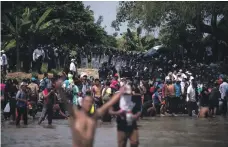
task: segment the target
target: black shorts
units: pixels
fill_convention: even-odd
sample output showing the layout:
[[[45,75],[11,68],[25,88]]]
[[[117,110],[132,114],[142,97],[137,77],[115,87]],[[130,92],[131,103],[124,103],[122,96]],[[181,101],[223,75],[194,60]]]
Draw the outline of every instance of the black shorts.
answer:
[[[219,101],[217,100],[211,100],[209,103],[209,107],[210,109],[217,108],[219,105]]]

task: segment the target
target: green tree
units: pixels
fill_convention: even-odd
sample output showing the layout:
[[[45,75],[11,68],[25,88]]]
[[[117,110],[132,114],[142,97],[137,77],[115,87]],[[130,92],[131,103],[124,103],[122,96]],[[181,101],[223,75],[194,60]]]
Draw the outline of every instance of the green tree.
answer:
[[[44,23],[45,20],[51,12],[52,10],[52,8],[47,9],[43,14],[38,20],[36,23],[33,23],[31,19],[32,15],[37,9],[34,9],[30,10],[29,8],[25,8],[24,13],[20,16],[12,16],[5,14],[3,16],[3,27],[4,27],[8,28],[9,32],[10,33],[6,36],[10,36],[11,40],[6,43],[5,45],[5,49],[9,49],[15,47],[16,47],[17,57],[17,70],[20,70],[20,53],[19,49],[21,44],[19,43],[22,43],[26,40],[23,40],[23,35],[25,34],[29,34],[32,41],[33,41],[34,37],[38,32],[39,31],[41,31],[49,27],[53,22],[57,22],[59,20],[52,20],[45,22]],[[29,45],[31,45],[34,43],[30,42]],[[12,23],[15,22],[15,25]]]
[[[120,2],[116,20],[113,23],[116,28],[121,25],[122,22],[128,22],[129,25],[139,25],[148,31],[152,31],[153,29],[158,27],[161,29],[160,34],[160,38],[163,43],[168,46],[175,46],[179,45],[191,48],[195,48],[197,53],[203,46],[201,42],[204,33],[207,33],[215,38],[213,47],[215,54],[217,51],[217,42],[222,41],[228,43],[228,37],[226,33],[228,29],[227,25],[228,7],[228,2],[164,2],[150,1],[152,2],[144,2],[132,1],[130,2]]]
[[[2,2],[2,15],[2,48],[15,50],[12,54],[16,54],[16,50],[22,55],[22,52],[26,54],[26,58],[29,57],[31,62],[32,52],[34,48],[39,44],[47,45],[52,44],[60,47],[65,46],[61,49],[65,52],[72,52],[74,53],[83,50],[87,48],[92,48],[96,45],[113,46],[113,47],[117,46],[115,37],[108,35],[104,28],[100,25],[103,20],[102,16],[98,19],[97,24],[94,20],[94,16],[93,11],[90,10],[90,7],[85,7],[82,2],[75,1],[51,2],[38,2]],[[19,66],[20,62],[17,62]]]

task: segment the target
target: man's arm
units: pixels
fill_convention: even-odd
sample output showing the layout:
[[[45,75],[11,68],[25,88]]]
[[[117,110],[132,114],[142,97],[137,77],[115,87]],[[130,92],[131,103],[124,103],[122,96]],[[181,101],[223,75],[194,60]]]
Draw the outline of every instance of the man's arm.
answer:
[[[124,113],[124,111],[120,109],[121,110],[116,111],[115,112],[113,107],[112,107],[110,108],[109,109],[109,114],[112,115],[120,115]]]
[[[49,96],[50,96],[53,91],[52,89],[46,96],[43,91],[43,95],[46,100]]]
[[[141,114],[140,110],[138,113],[137,111],[137,113],[133,115],[133,117],[135,120],[139,119],[139,118]]]
[[[103,116],[106,111],[113,105],[119,101],[120,97],[121,96],[123,92],[118,92],[120,93],[115,94],[111,99],[100,108],[98,108],[96,112],[96,116],[97,118]]]
[[[187,97],[189,98],[188,101],[190,98],[190,88],[188,86],[187,91]]]
[[[34,50],[33,55],[33,61],[37,60],[36,59],[35,56],[36,58],[36,52]]]

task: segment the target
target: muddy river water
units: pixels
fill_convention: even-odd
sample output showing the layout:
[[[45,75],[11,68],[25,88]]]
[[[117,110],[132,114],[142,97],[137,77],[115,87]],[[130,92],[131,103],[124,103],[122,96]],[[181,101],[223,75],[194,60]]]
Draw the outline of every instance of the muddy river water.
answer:
[[[192,118],[185,116],[179,116],[177,117],[163,117],[145,118],[144,120],[140,120],[138,124],[139,126],[139,133],[140,147],[228,147],[228,118],[224,118],[219,116],[215,118],[204,119]],[[2,147],[71,147],[71,135],[68,124],[68,120],[54,120],[53,123],[54,128],[50,129],[44,127],[47,123],[46,119],[40,127],[36,122],[28,121],[30,122],[27,128],[17,128],[13,125],[4,124],[5,126],[1,132],[1,143]],[[117,147],[116,125],[114,121],[110,124],[107,123],[99,125],[96,134],[94,146],[97,147]]]

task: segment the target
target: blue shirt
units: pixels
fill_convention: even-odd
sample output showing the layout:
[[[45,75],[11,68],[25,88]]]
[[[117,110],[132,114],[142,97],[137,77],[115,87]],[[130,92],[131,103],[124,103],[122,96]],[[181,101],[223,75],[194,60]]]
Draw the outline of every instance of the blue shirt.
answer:
[[[69,80],[65,80],[65,82],[64,80],[65,88],[68,88],[70,84]]]
[[[161,90],[163,88],[163,84],[161,83],[157,85]]]
[[[153,95],[153,101],[155,105],[160,103],[159,98],[160,97],[158,92],[156,91]]]
[[[174,83],[176,84],[174,84],[175,92],[176,97],[180,97],[181,95],[181,85],[179,84]]]
[[[26,94],[21,90],[19,90],[16,95],[16,99],[21,99],[26,100],[27,98]],[[18,107],[26,107],[27,105],[27,103],[23,102],[18,100],[16,104]]]

